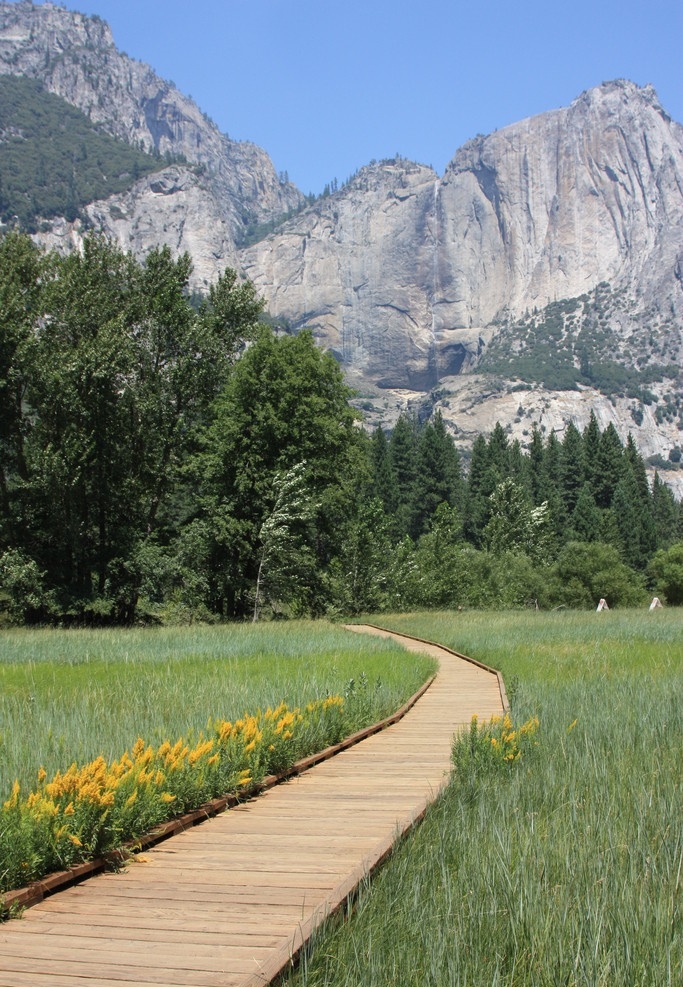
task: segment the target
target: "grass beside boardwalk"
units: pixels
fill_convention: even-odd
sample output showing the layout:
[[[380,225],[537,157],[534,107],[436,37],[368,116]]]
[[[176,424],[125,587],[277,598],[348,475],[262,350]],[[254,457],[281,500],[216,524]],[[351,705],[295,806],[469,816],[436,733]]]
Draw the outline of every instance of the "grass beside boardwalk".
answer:
[[[537,746],[512,765],[473,768],[456,777],[415,834],[404,842],[370,888],[361,889],[357,911],[349,922],[322,935],[290,983],[331,987],[402,985],[529,987],[676,987],[683,979],[683,612],[613,612],[605,613],[423,614],[381,618],[381,624],[449,645],[505,672],[516,724],[538,715]]]
[[[0,636],[0,895],[55,870],[102,855],[180,813],[196,808],[213,797],[242,792],[262,779],[392,713],[416,691],[434,669],[434,661],[410,655],[390,642],[366,639],[324,622],[299,624],[113,632],[12,632]]]
[[[329,622],[299,622],[276,624],[106,631],[17,630],[0,632],[0,802],[7,797],[16,778],[24,788],[32,784],[41,765],[48,774],[102,755],[108,760],[117,758],[140,737],[153,744],[205,730],[209,719],[230,719],[284,702],[293,707],[336,693],[350,697],[358,717],[369,724],[392,712],[424,682],[434,667],[430,660],[416,659],[392,643],[350,633]]]

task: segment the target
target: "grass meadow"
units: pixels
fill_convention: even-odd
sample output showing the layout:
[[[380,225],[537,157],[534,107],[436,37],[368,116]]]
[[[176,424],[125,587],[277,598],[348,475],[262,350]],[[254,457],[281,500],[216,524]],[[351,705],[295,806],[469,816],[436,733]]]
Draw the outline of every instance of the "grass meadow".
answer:
[[[206,729],[208,720],[231,719],[285,702],[292,708],[329,695],[345,695],[356,722],[373,722],[398,708],[423,683],[434,668],[430,660],[407,656],[404,650],[390,643],[352,634],[329,622],[312,622],[127,630],[17,630],[0,632],[0,804],[18,779],[24,791],[33,784],[41,766],[49,776],[75,762],[82,763],[102,755],[108,761],[117,758],[141,737],[150,744],[196,735]]]
[[[360,889],[355,909],[346,922],[334,921],[317,938],[288,982],[291,986],[438,987],[673,987],[683,984],[683,612],[549,613],[433,613],[378,618],[378,623],[453,647],[503,671],[516,724],[538,716],[537,745],[519,761],[503,767],[472,767],[457,774],[416,832],[403,842],[373,883]]]

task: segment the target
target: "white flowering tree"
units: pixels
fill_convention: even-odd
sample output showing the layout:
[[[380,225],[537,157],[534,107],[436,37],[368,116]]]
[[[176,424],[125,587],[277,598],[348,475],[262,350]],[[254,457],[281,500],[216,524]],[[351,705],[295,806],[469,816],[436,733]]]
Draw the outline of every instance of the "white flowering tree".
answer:
[[[309,533],[319,505],[314,502],[307,487],[306,462],[301,462],[285,472],[277,474],[273,482],[274,503],[272,508],[263,521],[259,533],[258,565],[252,621],[257,622],[264,599],[295,599],[303,588],[315,567],[315,558],[309,543]]]

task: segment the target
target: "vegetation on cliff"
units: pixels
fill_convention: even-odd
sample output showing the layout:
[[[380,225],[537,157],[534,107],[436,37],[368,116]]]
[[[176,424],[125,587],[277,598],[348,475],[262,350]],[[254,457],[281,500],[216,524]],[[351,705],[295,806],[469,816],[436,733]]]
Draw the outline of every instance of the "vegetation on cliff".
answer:
[[[83,113],[59,97],[45,91],[37,81],[28,78],[5,75],[0,77],[0,221],[34,233],[40,220],[61,216],[73,222],[85,204],[129,189],[140,177],[162,168],[162,161],[108,135],[91,123]]]

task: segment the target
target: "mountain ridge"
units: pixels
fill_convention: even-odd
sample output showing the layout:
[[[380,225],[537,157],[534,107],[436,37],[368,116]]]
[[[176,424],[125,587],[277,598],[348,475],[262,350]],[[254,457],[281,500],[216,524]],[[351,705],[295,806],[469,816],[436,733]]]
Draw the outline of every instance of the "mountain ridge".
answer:
[[[178,156],[203,169],[202,184],[212,202],[209,254],[219,240],[228,245],[211,269],[198,268],[196,281],[205,285],[215,278],[217,268],[236,265],[235,241],[251,221],[267,221],[301,205],[304,196],[290,183],[280,180],[267,153],[253,143],[233,141],[210,120],[191,98],[181,93],[174,84],[159,77],[149,65],[133,59],[116,49],[110,26],[100,18],[71,12],[48,2],[37,7],[25,0],[15,4],[0,3],[0,73],[24,75],[40,80],[46,90],[64,98],[111,134],[147,151]],[[104,230],[117,240],[137,252],[144,248],[127,230]],[[200,226],[192,228],[191,242],[200,242],[206,232]],[[192,225],[193,213],[185,216],[181,205],[178,221]],[[78,240],[77,228],[66,239],[68,247]],[[191,181],[189,168],[185,181]]]
[[[682,445],[683,393],[677,375],[650,381],[654,367],[680,367],[683,350],[683,130],[662,107],[653,88],[618,79],[587,90],[566,106],[467,140],[440,175],[428,167],[402,158],[366,165],[339,190],[308,204],[298,189],[277,175],[265,151],[222,134],[196,104],[148,67],[117,50],[110,29],[101,19],[24,1],[0,6],[0,73],[28,75],[85,112],[109,132],[156,153],[182,154],[191,166],[172,165],[119,194],[85,207],[86,221],[141,257],[159,242],[192,254],[195,287],[206,287],[226,265],[252,279],[275,321],[288,330],[311,328],[319,343],[334,353],[357,388],[369,422],[391,423],[402,408],[441,409],[455,436],[467,444],[476,430],[489,431],[504,409],[506,428],[523,442],[532,422],[559,430],[568,413],[581,426],[585,407],[593,405],[604,423],[617,413],[620,435],[632,428],[639,444],[660,460]],[[572,391],[545,386],[541,371],[525,382],[517,375],[524,361],[545,351],[561,354]],[[80,244],[85,226],[60,218],[39,236],[43,244],[70,251]],[[510,407],[521,384],[529,387],[544,411],[531,420]],[[290,218],[264,239],[241,248],[247,229],[274,224],[289,213]],[[584,299],[581,319],[565,313],[559,321],[551,308],[562,301]],[[607,363],[629,371],[628,383],[610,384]],[[609,287],[609,310],[599,308],[593,297],[602,283]]]

